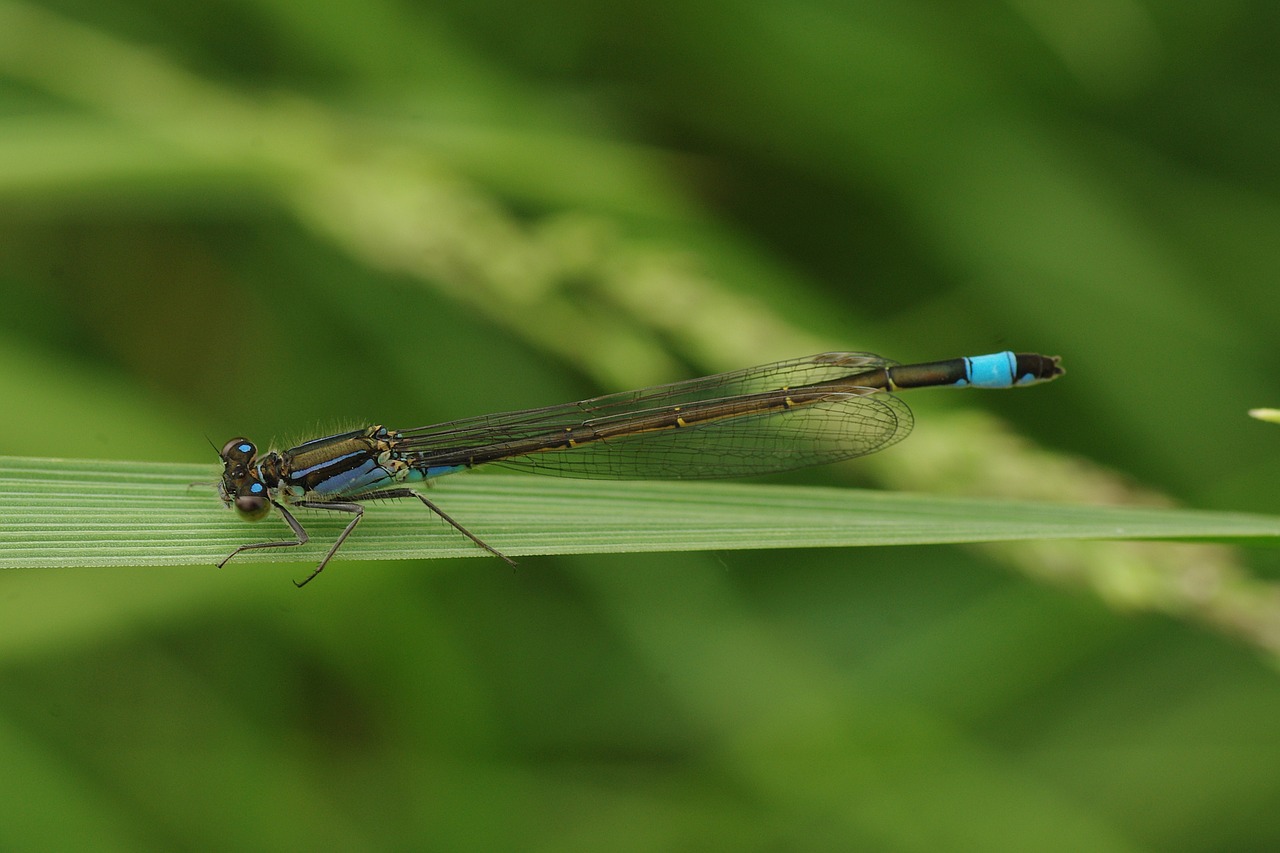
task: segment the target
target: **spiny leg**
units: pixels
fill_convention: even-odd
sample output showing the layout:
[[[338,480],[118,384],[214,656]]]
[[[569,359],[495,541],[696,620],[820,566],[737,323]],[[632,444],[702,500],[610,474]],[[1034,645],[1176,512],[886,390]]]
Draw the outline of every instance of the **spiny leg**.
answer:
[[[516,562],[503,553],[491,546],[475,535],[441,509],[424,495],[417,491],[407,488],[402,488],[363,493],[351,499],[360,501],[384,499],[409,498],[415,498],[419,500],[429,509],[475,544],[514,567]]]
[[[404,498],[417,498],[429,509],[477,545],[511,565],[516,565],[515,561],[477,537],[419,492],[406,488],[369,492],[353,496],[348,501],[298,501],[292,505],[299,507],[350,513],[354,516],[313,571],[301,581],[293,581],[296,587],[301,588],[320,574],[364,515],[364,507],[355,501]],[[294,547],[306,544],[310,540],[307,532],[285,506],[276,501],[272,501],[295,534],[296,540],[288,540],[240,545],[217,565],[221,567],[242,551],[265,548]]]
[[[294,547],[306,544],[309,540],[309,536],[303,527],[283,505],[273,500],[272,504],[278,509],[295,534],[296,540],[284,540],[240,545],[226,557],[218,563],[216,567],[221,568],[234,557],[244,551],[258,549],[282,547]]]
[[[337,538],[329,550],[316,567],[307,577],[300,582],[295,580],[294,583],[297,588],[302,588],[321,572],[362,518],[364,511],[364,507],[358,503],[351,502],[309,501],[299,501],[293,505],[302,507],[351,513],[354,517]],[[285,513],[287,519],[294,523],[291,517]],[[362,500],[364,495],[357,498]]]

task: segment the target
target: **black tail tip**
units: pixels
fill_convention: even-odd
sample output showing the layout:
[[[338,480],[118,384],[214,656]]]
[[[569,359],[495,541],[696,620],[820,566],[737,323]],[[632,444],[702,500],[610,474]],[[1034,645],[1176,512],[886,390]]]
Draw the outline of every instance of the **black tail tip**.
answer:
[[[1061,357],[1030,353],[1020,353],[1016,355],[1017,361],[1017,376],[1027,378],[1019,382],[1037,382],[1050,381],[1065,374],[1065,370],[1061,365]]]

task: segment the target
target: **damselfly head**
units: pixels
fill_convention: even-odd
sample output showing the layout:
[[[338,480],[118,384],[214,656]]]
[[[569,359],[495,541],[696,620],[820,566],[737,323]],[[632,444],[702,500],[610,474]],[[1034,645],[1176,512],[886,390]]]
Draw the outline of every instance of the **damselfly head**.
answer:
[[[234,507],[239,515],[247,520],[259,520],[267,515],[271,508],[268,489],[261,480],[255,465],[256,448],[248,439],[237,437],[227,442],[219,453],[225,464],[223,475],[218,487],[220,496],[227,507]]]

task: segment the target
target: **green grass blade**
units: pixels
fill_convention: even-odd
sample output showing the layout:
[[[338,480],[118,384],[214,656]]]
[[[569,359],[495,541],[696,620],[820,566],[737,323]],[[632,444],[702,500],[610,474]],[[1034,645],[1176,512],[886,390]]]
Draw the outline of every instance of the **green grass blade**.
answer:
[[[950,498],[849,489],[714,482],[613,482],[499,475],[447,477],[434,492],[435,499],[454,517],[495,547],[511,555],[965,543],[1049,539],[1148,539],[1215,540],[1269,539],[1280,536],[1280,517],[1158,508],[1059,505]],[[251,526],[220,505],[211,482],[218,469],[209,465],[0,457],[0,567],[29,567],[211,564],[241,544],[287,538],[288,530],[279,517]],[[478,556],[483,553],[412,501],[373,505],[341,553],[347,559],[394,559]],[[313,537],[306,547],[242,553],[238,560],[316,562],[349,518],[340,514],[299,510],[300,519]]]

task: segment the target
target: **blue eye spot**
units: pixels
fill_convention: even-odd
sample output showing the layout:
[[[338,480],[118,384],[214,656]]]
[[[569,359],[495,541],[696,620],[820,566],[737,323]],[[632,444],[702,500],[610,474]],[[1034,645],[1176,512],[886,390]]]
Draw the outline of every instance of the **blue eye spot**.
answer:
[[[264,490],[263,484],[255,482],[256,483],[251,484],[249,491],[254,494],[261,494]]]
[[[247,454],[252,453],[253,449],[253,445],[246,443],[241,444],[236,447],[239,452]]]

